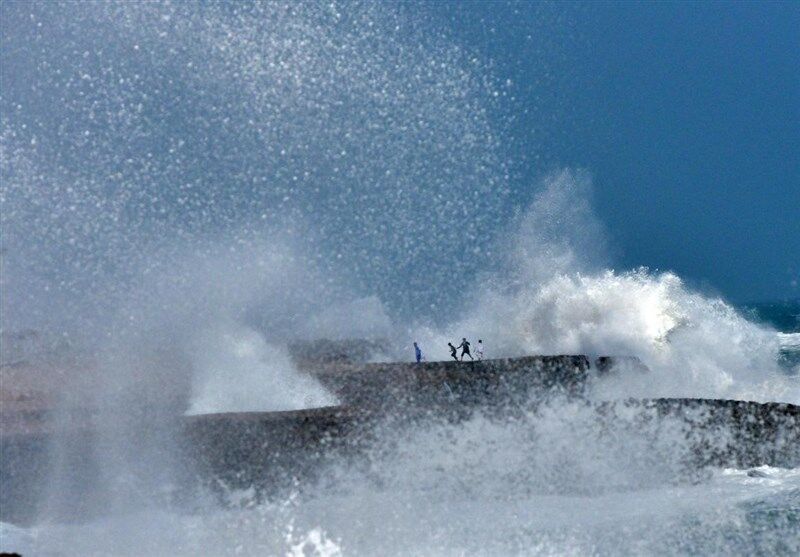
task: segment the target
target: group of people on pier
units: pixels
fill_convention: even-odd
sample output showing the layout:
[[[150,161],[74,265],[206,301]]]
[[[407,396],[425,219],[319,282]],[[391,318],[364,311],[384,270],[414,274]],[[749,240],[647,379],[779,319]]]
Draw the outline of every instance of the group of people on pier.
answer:
[[[464,336],[461,343],[458,347],[454,346],[451,342],[448,342],[448,346],[450,350],[451,356],[455,361],[463,361],[465,357],[469,357],[471,361],[475,360],[471,352],[471,344]],[[481,339],[479,339],[475,349],[476,354],[478,361],[483,360],[484,354],[484,347]],[[425,359],[419,344],[415,341],[413,344],[415,351],[416,362],[419,363]],[[459,348],[461,351],[460,358],[459,360],[458,352]]]

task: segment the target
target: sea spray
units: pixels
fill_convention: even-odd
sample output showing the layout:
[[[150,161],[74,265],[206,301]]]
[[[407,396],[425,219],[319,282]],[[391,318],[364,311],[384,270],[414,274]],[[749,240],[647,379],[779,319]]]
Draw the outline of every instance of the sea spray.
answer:
[[[55,416],[86,406],[99,408],[89,423],[97,433],[84,442],[63,435],[55,444],[45,524],[22,532],[3,526],[0,544],[27,554],[279,554],[306,548],[359,554],[509,554],[736,552],[797,554],[797,477],[791,471],[769,470],[755,480],[742,471],[712,474],[698,485],[675,484],[677,457],[688,449],[677,434],[654,447],[629,427],[603,432],[583,406],[564,405],[504,422],[479,415],[462,424],[425,423],[382,439],[363,464],[328,471],[332,481],[283,498],[247,502],[230,509],[202,501],[174,504],[180,468],[175,465],[173,419],[186,412],[296,407],[301,381],[285,363],[284,345],[295,337],[400,336],[408,321],[433,322],[433,327],[408,327],[433,359],[448,339],[484,337],[489,357],[544,351],[636,354],[652,369],[648,375],[620,374],[597,386],[596,397],[677,394],[797,400],[796,392],[774,368],[772,332],[744,321],[727,303],[691,291],[673,272],[613,270],[596,241],[603,233],[591,211],[589,174],[566,169],[545,179],[531,209],[509,218],[507,168],[491,116],[492,99],[503,98],[480,54],[460,46],[412,9],[376,3],[135,3],[77,4],[72,3],[2,4],[4,88],[0,137],[2,251],[2,329],[45,328],[81,341],[82,367],[57,382],[64,399]],[[494,227],[508,220],[509,226],[497,241]],[[395,358],[408,357],[396,341]]]
[[[251,329],[232,326],[217,328],[201,333],[190,350],[195,372],[190,405],[187,413],[198,414],[224,412],[271,411],[291,410],[335,405],[337,401],[311,377],[298,372],[285,346],[267,344],[261,335]]]
[[[354,287],[406,315],[429,310],[445,290],[467,283],[480,260],[435,256],[487,245],[507,198],[507,177],[486,106],[495,99],[481,59],[447,40],[446,31],[416,24],[414,13],[367,1],[351,4],[260,2],[238,6],[195,3],[108,3],[90,7],[56,3],[32,4],[29,10],[5,9],[10,32],[4,34],[3,64],[20,69],[3,94],[3,161],[5,326],[40,325],[85,328],[114,308],[131,287],[131,278],[154,262],[153,252],[168,260],[185,255],[197,239],[217,234],[233,249],[242,238],[300,237],[318,267],[327,274],[348,270]],[[37,64],[27,64],[27,45],[35,45]]]
[[[179,555],[211,550],[224,554],[288,553],[300,544],[350,554],[417,554],[510,553],[532,555],[558,555],[573,552],[622,553],[633,548],[648,553],[747,550],[783,553],[800,547],[796,518],[798,479],[796,472],[765,467],[750,471],[708,469],[702,475],[685,468],[687,430],[681,417],[660,420],[647,408],[619,406],[614,420],[604,420],[595,408],[580,402],[562,402],[501,417],[478,412],[459,425],[435,418],[397,428],[396,419],[376,428],[373,447],[357,461],[341,460],[324,470],[319,483],[302,486],[288,495],[260,500],[232,491],[226,508],[213,504],[191,515],[162,510],[111,517],[69,526],[49,525],[29,531],[34,539],[17,538],[44,552],[65,543],[87,554],[130,554],[145,549]],[[149,534],[139,540],[141,530]]]
[[[608,268],[602,254],[607,251],[604,231],[591,206],[591,179],[586,173],[563,170],[545,177],[529,209],[515,221],[515,229],[502,241],[497,269],[481,276],[468,305],[457,318],[443,328],[434,326],[410,328],[409,336],[427,341],[431,358],[447,359],[447,341],[466,335],[473,341],[483,337],[490,357],[548,354],[628,355],[640,358],[653,372],[647,375],[621,374],[618,381],[603,382],[596,394],[609,397],[640,396],[735,398],[748,400],[800,402],[800,384],[778,363],[783,337],[767,326],[751,322],[725,300],[693,291],[675,273],[641,268],[627,271]]]

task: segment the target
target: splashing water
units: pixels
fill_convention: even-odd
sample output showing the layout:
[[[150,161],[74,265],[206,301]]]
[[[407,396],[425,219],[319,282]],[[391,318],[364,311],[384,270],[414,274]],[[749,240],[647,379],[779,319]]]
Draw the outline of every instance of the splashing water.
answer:
[[[599,396],[690,397],[725,398],[800,403],[800,383],[779,366],[778,355],[786,337],[764,326],[750,322],[723,300],[707,297],[686,287],[678,276],[670,272],[653,273],[644,268],[621,272],[602,268],[605,247],[603,231],[588,202],[591,184],[587,174],[565,170],[547,177],[529,211],[522,216],[504,253],[509,254],[501,272],[488,275],[477,291],[467,315],[442,330],[426,326],[412,331],[411,337],[431,339],[431,358],[447,359],[447,339],[459,338],[463,333],[474,339],[482,337],[488,340],[491,357],[540,353],[638,356],[652,371],[651,375],[630,374],[598,384]]]
[[[473,261],[412,257],[412,253],[458,252],[481,242],[497,218],[504,199],[504,173],[484,104],[491,97],[479,69],[464,51],[433,35],[413,31],[415,22],[376,4],[287,4],[268,2],[236,7],[202,3],[77,6],[50,3],[33,4],[29,14],[7,7],[4,65],[10,73],[3,101],[4,222],[6,279],[9,303],[3,318],[14,322],[47,321],[53,307],[70,308],[57,317],[103,313],[133,286],[129,279],[137,271],[188,251],[194,239],[218,233],[231,247],[247,235],[300,237],[324,271],[349,269],[351,280],[404,311],[428,307],[446,285],[467,280]],[[27,66],[28,44],[34,52],[36,71]],[[31,276],[47,281],[40,286],[27,280]],[[48,100],[54,96],[63,100],[55,106]]]
[[[595,397],[660,396],[723,397],[800,402],[800,384],[775,363],[783,337],[745,319],[725,302],[692,291],[672,272],[610,270],[602,225],[593,214],[589,173],[568,169],[546,176],[529,208],[515,217],[509,203],[508,171],[492,114],[497,88],[488,63],[409,7],[372,3],[2,3],[0,162],[2,329],[65,331],[80,348],[73,375],[58,388],[63,407],[99,406],[98,421],[115,433],[92,446],[105,492],[81,525],[49,522],[27,529],[2,524],[1,547],[33,554],[462,554],[711,553],[754,552],[796,553],[799,480],[796,470],[720,471],[691,486],[680,480],[679,456],[686,450],[678,425],[660,446],[625,426],[603,436],[586,407],[563,404],[507,422],[478,415],[459,425],[434,423],[382,440],[361,466],[328,469],[321,485],[285,499],[243,503],[224,510],[210,503],[190,513],[171,507],[175,432],[165,425],[177,414],[302,408],[335,402],[317,383],[295,372],[285,347],[293,338],[406,337],[421,340],[429,359],[445,358],[448,338],[485,338],[489,357],[540,353],[635,354],[651,368],[650,375],[618,374],[594,385]],[[80,447],[55,446],[49,508],[69,510],[69,455]],[[470,301],[462,315],[449,315],[448,299]]]
[[[157,510],[107,518],[80,525],[48,525],[10,534],[11,539],[32,550],[57,552],[66,545],[80,553],[126,555],[144,551],[181,556],[207,550],[222,554],[319,554],[419,554],[430,555],[501,554],[553,555],[636,551],[649,554],[758,552],[790,554],[800,548],[797,517],[800,476],[797,471],[765,467],[748,471],[721,468],[694,482],[681,482],[682,430],[677,423],[651,421],[650,434],[658,430],[660,442],[651,447],[631,414],[611,430],[599,431],[594,413],[586,406],[569,404],[510,422],[497,421],[479,415],[462,424],[432,423],[426,428],[413,428],[380,445],[356,468],[343,467],[329,471],[329,485],[280,501],[256,503],[244,495],[241,506],[225,509],[213,507],[188,515]]]
[[[196,414],[235,411],[293,410],[312,407],[331,406],[336,404],[336,399],[329,394],[310,377],[297,373],[287,350],[283,346],[268,345],[256,331],[232,327],[228,329],[207,331],[197,338],[197,346],[191,351],[196,361],[193,367],[196,373],[189,414]]]

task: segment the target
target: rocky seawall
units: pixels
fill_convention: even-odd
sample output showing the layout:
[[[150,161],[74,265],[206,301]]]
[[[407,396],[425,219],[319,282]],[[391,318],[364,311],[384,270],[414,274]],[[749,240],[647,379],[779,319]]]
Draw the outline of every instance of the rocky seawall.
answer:
[[[185,449],[201,478],[225,489],[273,489],[315,480],[325,463],[352,458],[358,461],[360,454],[371,449],[376,438],[386,442],[394,430],[401,430],[413,424],[426,427],[425,420],[460,420],[468,416],[462,412],[398,417],[363,409],[324,408],[297,412],[268,413],[218,414],[187,418],[184,423]],[[681,462],[687,473],[707,466],[745,468],[766,465],[791,468],[800,466],[800,405],[705,399],[631,399],[611,402],[578,401],[593,412],[598,435],[613,435],[621,428],[638,431],[645,442],[665,446],[671,444],[682,451]],[[520,409],[509,409],[506,418],[513,419]],[[504,419],[493,412],[493,419]],[[642,456],[632,452],[630,458]],[[671,427],[660,427],[668,422]]]
[[[173,497],[180,498],[201,489],[224,498],[232,490],[253,488],[257,495],[315,484],[332,464],[364,461],[377,443],[386,443],[407,428],[427,427],[426,422],[459,422],[480,413],[495,420],[528,418],[536,428],[536,415],[543,402],[550,410],[564,404],[589,410],[599,435],[622,428],[644,432],[645,445],[661,443],[664,435],[687,450],[680,457],[687,471],[708,466],[752,467],[762,465],[800,467],[800,407],[787,404],[695,399],[663,399],[599,402],[586,399],[587,383],[607,372],[645,373],[636,359],[608,359],[592,362],[585,356],[532,357],[467,363],[456,362],[355,364],[342,361],[310,366],[309,371],[339,398],[342,406],[287,412],[260,412],[178,416],[161,409],[139,409],[140,414],[120,420],[84,408],[56,415],[42,408],[25,414],[2,411],[0,435],[0,521],[23,523],[33,521],[47,503],[47,492],[55,477],[71,503],[65,512],[80,516],[80,509],[103,498],[97,480],[106,464],[96,458],[115,436],[125,437],[125,459],[135,462],[142,454],[139,447],[149,446],[156,437],[167,444],[156,457],[178,471]]]
[[[584,355],[561,355],[557,356],[541,356],[461,362],[451,361],[412,363],[329,364],[310,367],[305,370],[314,376],[347,407],[391,410],[419,406],[427,408],[445,405],[504,405],[511,401],[550,397],[557,395],[578,396],[583,394],[590,376],[591,361]]]

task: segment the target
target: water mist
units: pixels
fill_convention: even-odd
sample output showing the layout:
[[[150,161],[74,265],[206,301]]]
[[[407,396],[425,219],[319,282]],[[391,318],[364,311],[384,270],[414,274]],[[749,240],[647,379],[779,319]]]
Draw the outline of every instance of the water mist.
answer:
[[[42,482],[47,491],[31,527],[0,524],[1,547],[29,554],[429,554],[798,553],[798,470],[711,469],[687,474],[683,464],[688,451],[686,424],[630,408],[600,427],[594,403],[626,397],[681,396],[800,402],[798,375],[777,366],[777,351],[793,339],[747,320],[723,300],[696,292],[670,271],[614,269],[611,242],[592,208],[592,178],[588,171],[567,168],[544,174],[531,201],[515,211],[497,109],[514,84],[493,74],[493,63],[426,16],[426,4],[280,2],[2,3],[0,130],[1,330],[35,330],[47,338],[68,339],[46,357],[53,418],[56,428]],[[343,459],[319,470],[319,481],[266,497],[222,487],[227,504],[188,488],[194,471],[180,460],[180,426],[188,414],[309,409],[339,402],[314,380],[296,370],[287,346],[294,340],[366,338],[387,339],[382,359],[411,360],[410,342],[419,340],[429,360],[449,358],[446,342],[483,337],[489,358],[544,353],[636,355],[650,373],[622,371],[592,382],[588,401],[521,406],[501,416],[476,412],[457,424],[436,417],[399,428],[391,421],[375,424],[373,445],[358,462]],[[31,357],[31,371],[46,366]]]

